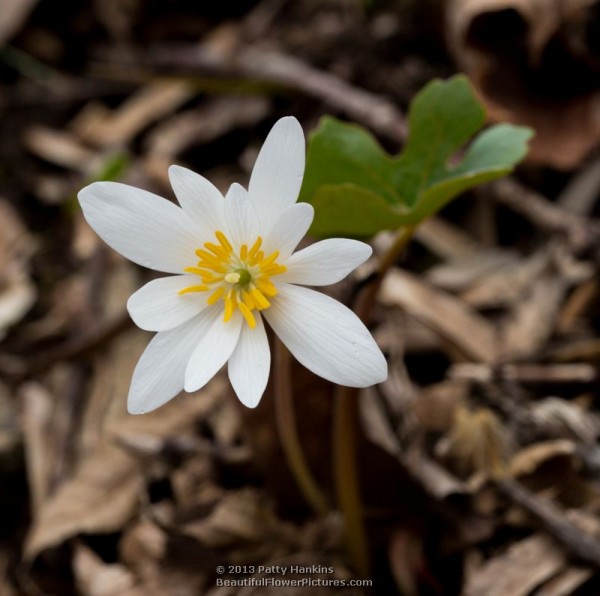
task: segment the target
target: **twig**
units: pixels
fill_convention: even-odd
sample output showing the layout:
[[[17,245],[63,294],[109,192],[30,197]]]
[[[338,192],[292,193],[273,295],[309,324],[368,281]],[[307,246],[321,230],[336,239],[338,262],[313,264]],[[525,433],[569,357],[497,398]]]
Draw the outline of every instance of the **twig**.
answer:
[[[26,375],[36,374],[47,369],[57,363],[63,361],[76,359],[86,354],[114,337],[127,328],[131,323],[128,313],[124,312],[112,319],[101,323],[87,331],[70,339],[59,345],[32,358],[28,364]]]
[[[505,479],[497,482],[498,489],[513,502],[524,509],[533,516],[554,539],[562,545],[573,558],[583,563],[600,568],[600,541],[586,533],[565,518],[565,513],[551,502],[531,492],[515,480]]]
[[[156,46],[150,48],[145,56],[135,58],[142,64],[154,69],[183,72],[236,79],[241,79],[273,84],[300,91],[324,102],[355,120],[361,122],[382,136],[396,142],[404,141],[408,132],[406,122],[401,112],[387,99],[354,86],[336,76],[313,67],[299,59],[279,52],[262,50],[254,47],[229,47],[225,50],[209,42],[202,45]],[[109,62],[127,66],[122,57],[106,52]]]
[[[577,251],[586,249],[600,238],[600,230],[597,225],[548,201],[545,197],[532,190],[527,188],[513,179],[506,178],[492,183],[492,188],[495,199],[527,218],[535,225],[544,231],[563,234],[567,239],[572,248]]]
[[[564,364],[507,364],[495,369],[489,365],[478,363],[457,363],[452,365],[448,373],[449,378],[460,380],[464,380],[487,383],[497,380],[513,381],[521,383],[541,383],[545,384],[566,383],[593,383],[599,380],[598,374],[595,367],[589,364],[582,363]]]

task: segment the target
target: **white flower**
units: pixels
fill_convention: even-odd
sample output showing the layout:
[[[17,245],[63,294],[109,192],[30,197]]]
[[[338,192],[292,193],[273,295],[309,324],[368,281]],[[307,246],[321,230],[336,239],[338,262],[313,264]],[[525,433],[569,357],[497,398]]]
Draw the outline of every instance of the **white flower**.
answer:
[[[252,172],[248,191],[234,183],[225,197],[206,179],[182,167],[172,166],[169,170],[170,180],[181,207],[148,192],[115,182],[94,182],[78,194],[86,220],[106,243],[132,261],[148,268],[174,274],[149,282],[130,297],[127,307],[133,320],[142,329],[158,332],[144,352],[134,372],[127,405],[130,413],[143,413],[156,409],[184,389],[191,392],[202,388],[228,360],[229,379],[243,405],[256,407],[267,385],[270,367],[270,350],[262,315],[298,361],[314,373],[337,384],[361,388],[385,380],[388,365],[371,335],[355,314],[333,298],[295,284],[317,286],[337,283],[372,254],[369,245],[350,239],[327,239],[292,254],[313,221],[313,206],[296,202],[303,178],[305,145],[302,130],[296,118],[286,117],[277,122],[266,139]]]

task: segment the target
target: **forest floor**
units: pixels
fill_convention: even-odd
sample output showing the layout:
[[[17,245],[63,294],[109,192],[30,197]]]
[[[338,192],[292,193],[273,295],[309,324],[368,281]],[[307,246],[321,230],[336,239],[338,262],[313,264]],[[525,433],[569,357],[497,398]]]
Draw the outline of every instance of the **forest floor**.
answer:
[[[600,419],[597,399],[600,353],[598,292],[600,163],[592,141],[579,130],[575,150],[548,158],[563,118],[546,114],[536,162],[526,161],[513,176],[468,193],[418,229],[414,239],[384,285],[370,328],[390,362],[389,380],[360,394],[362,436],[359,461],[372,566],[369,578],[359,576],[346,552],[340,514],[314,516],[305,504],[284,461],[275,427],[271,386],[256,411],[241,407],[222,373],[196,395],[181,395],[158,411],[137,418],[126,413],[126,398],[133,369],[150,336],[134,327],[124,308],[128,297],[152,276],[109,249],[85,223],[75,196],[91,180],[115,179],[173,199],[166,168],[176,162],[203,174],[224,191],[234,180],[245,184],[263,138],[279,116],[295,115],[309,134],[325,113],[359,123],[372,131],[389,152],[398,153],[406,136],[406,110],[413,96],[432,78],[450,76],[460,69],[440,2],[329,0],[221,2],[114,0],[0,0],[0,305],[0,596],[28,595],[155,596],[282,594],[329,594],[334,587],[219,586],[219,579],[275,577],[273,568],[310,567],[310,577],[348,581],[338,594],[451,594],[510,596],[600,594]],[[292,372],[299,430],[311,469],[333,499],[330,436],[333,387],[294,363]],[[349,305],[369,270],[369,264],[331,291]],[[389,244],[389,233],[374,238],[375,254]],[[355,578],[373,580],[373,588],[349,587]]]

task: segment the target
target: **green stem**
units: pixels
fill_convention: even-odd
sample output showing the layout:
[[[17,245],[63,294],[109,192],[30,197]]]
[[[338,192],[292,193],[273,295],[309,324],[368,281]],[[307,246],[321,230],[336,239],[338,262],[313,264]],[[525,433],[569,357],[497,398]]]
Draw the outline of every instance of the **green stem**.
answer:
[[[370,568],[370,560],[363,512],[358,465],[358,439],[360,435],[358,393],[356,389],[338,385],[335,397],[333,428],[333,444],[334,474],[338,503],[345,520],[347,549],[357,571],[362,577],[368,577]],[[367,323],[382,281],[386,273],[396,261],[412,237],[415,227],[407,227],[400,232],[391,246],[381,259],[375,279],[362,291],[356,303],[355,312],[363,322]]]
[[[276,424],[281,444],[289,467],[304,498],[317,514],[322,515],[326,514],[330,509],[327,501],[314,478],[306,462],[297,431],[294,408],[290,369],[290,353],[279,339],[275,337],[275,355],[274,380]]]

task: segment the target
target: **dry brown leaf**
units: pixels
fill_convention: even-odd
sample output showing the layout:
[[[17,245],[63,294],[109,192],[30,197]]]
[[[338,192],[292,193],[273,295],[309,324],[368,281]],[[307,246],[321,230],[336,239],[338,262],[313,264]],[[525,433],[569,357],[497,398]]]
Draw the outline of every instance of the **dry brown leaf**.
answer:
[[[467,258],[479,252],[480,247],[477,241],[461,229],[439,217],[433,217],[425,220],[422,224],[418,226],[415,232],[415,238],[427,247],[430,251],[446,260],[454,260]]]
[[[434,329],[441,335],[449,340],[466,354],[476,360],[489,363],[495,362],[498,350],[495,329],[486,319],[471,309],[461,301],[426,284],[413,275],[396,269],[391,271],[383,281],[380,297],[382,303],[389,306],[399,306]]]
[[[564,440],[557,440],[538,443],[524,448],[515,454],[509,466],[509,473],[513,476],[522,476],[534,473],[541,465],[554,458],[562,458],[566,457],[570,459],[574,457],[577,451],[576,445],[572,441]]]
[[[391,425],[385,408],[375,394],[373,388],[367,388],[363,395],[368,399],[360,399],[360,412],[362,424],[368,439],[385,451],[395,456],[399,456],[401,452],[398,436],[394,429]]]
[[[600,422],[596,413],[589,412],[576,403],[555,397],[548,397],[533,403],[528,411],[535,426],[549,438],[564,439],[573,439],[578,442],[591,446],[595,445],[600,434]]]
[[[469,75],[487,107],[490,118],[497,121],[508,121],[533,127],[536,133],[531,146],[530,159],[561,168],[574,168],[600,140],[600,93],[597,82],[598,60],[592,33],[598,25],[598,15],[594,8],[596,0],[447,0],[447,27],[450,46],[461,67]]]
[[[0,0],[0,14],[3,16],[0,20],[0,46],[2,46],[15,35],[24,24],[29,15],[37,4],[39,0]]]
[[[566,559],[560,548],[548,536],[536,534],[528,538],[514,544],[504,553],[494,557],[473,572],[466,580],[466,584],[463,592],[465,596],[525,596],[538,586],[564,568],[566,564]]]
[[[53,399],[49,392],[40,384],[30,382],[21,387],[19,394],[22,406],[22,423],[31,506],[34,518],[38,513],[42,502],[46,499],[50,486],[51,475],[54,468],[54,454],[50,444],[50,433],[53,411]]]
[[[29,277],[28,270],[28,263],[30,258],[35,250],[35,243],[25,228],[15,210],[5,201],[0,198],[0,340],[4,335],[7,329],[23,318],[35,301],[37,294],[34,286]]]
[[[96,121],[96,126],[86,126],[84,139],[95,145],[104,146],[119,146],[128,142],[151,123],[168,114],[190,99],[195,93],[194,86],[187,81],[164,81],[149,84],[130,97],[111,115],[103,119]]]
[[[144,482],[144,464],[116,447],[110,437],[99,442],[97,446],[84,456],[72,477],[59,486],[58,490],[43,504],[27,538],[25,552],[26,558],[32,558],[42,551],[82,532],[99,533],[119,530],[131,517],[135,510]],[[213,406],[223,389],[223,380],[218,378],[197,395],[188,395],[171,401],[157,412],[138,417],[128,417],[111,426],[111,432],[137,433],[142,432],[164,436],[182,432],[195,422],[197,418]]]
[[[200,107],[172,116],[161,123],[149,134],[146,140],[149,159],[159,156],[170,163],[180,154],[191,146],[206,144],[219,138],[236,128],[252,126],[266,116],[269,108],[269,101],[264,97],[246,97],[226,96],[204,102]]]
[[[470,383],[459,380],[448,380],[443,382],[431,385],[422,390],[414,405],[414,411],[421,427],[426,431],[445,432],[452,426],[455,414],[458,407],[465,404],[469,393]]]
[[[428,280],[438,287],[446,291],[466,293],[480,285],[484,286],[486,290],[492,283],[496,287],[485,293],[492,294],[489,298],[497,303],[498,299],[493,296],[500,285],[501,296],[509,291],[514,294],[513,289],[506,286],[509,282],[508,278],[520,261],[517,255],[510,252],[490,249],[481,251],[440,264],[428,270],[426,276]],[[473,306],[479,306],[477,299],[472,300],[469,296],[467,301]],[[495,279],[500,277],[500,283],[495,283]]]
[[[80,544],[76,544],[73,567],[78,588],[83,596],[143,596],[143,591],[134,588],[135,578],[124,566],[117,564],[106,564],[90,549]]]
[[[479,408],[475,410],[470,410],[464,406],[460,405],[455,409],[453,423],[450,429],[438,443],[436,447],[436,455],[446,460],[456,468],[457,473],[462,476],[473,474],[483,474],[489,477],[497,477],[502,475],[506,468],[506,462],[509,451],[509,437],[499,418],[490,410],[486,408]]]
[[[146,519],[142,519],[126,531],[120,542],[120,549],[121,557],[126,564],[134,569],[148,565],[152,566],[156,565],[156,562],[165,556],[167,547],[167,537],[164,531],[151,521]]]
[[[569,596],[575,593],[578,588],[594,575],[594,571],[588,568],[574,567],[569,567],[547,582],[536,591],[536,596]]]
[[[32,525],[25,547],[25,558],[33,558],[43,550],[61,543],[67,539],[82,532],[93,533],[105,533],[118,531],[130,520],[135,510],[143,485],[143,478],[135,460],[120,449],[107,442],[99,446],[85,458],[71,479],[63,483],[59,488],[41,507],[37,518]]]
[[[38,157],[58,166],[86,173],[95,167],[94,160],[98,157],[95,153],[81,144],[75,136],[68,132],[55,130],[41,126],[32,126],[26,132],[24,139],[25,146]]]
[[[522,295],[513,308],[506,323],[502,326],[502,355],[506,360],[522,359],[534,356],[547,342],[554,332],[557,324],[558,315],[568,289],[575,283],[591,276],[593,271],[586,264],[574,261],[560,245],[551,245],[541,256],[543,266],[531,271],[537,271],[537,275],[531,277],[523,289]]]
[[[231,546],[246,542],[258,542],[263,539],[268,529],[269,522],[273,523],[260,495],[256,490],[248,488],[224,495],[207,518],[185,524],[181,530],[186,534],[192,536],[208,546],[215,547]]]

